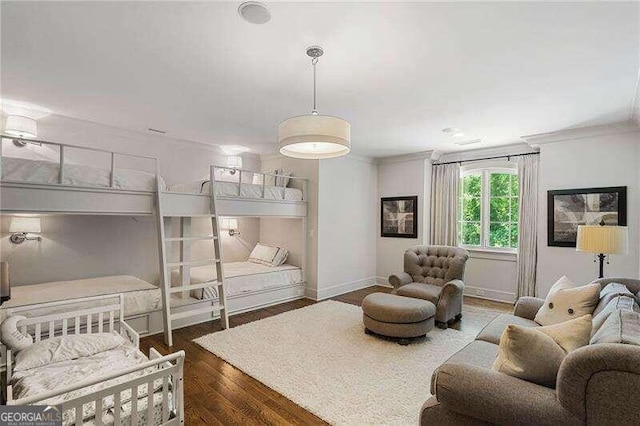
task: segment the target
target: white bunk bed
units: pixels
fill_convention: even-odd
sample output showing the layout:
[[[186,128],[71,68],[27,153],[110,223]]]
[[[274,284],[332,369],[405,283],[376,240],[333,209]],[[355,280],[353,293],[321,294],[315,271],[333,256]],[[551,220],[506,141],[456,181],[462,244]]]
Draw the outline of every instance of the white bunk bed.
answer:
[[[60,301],[8,309],[9,316],[20,315],[15,328],[24,336],[31,333],[34,343],[14,353],[3,344],[0,348],[6,360],[7,382],[6,395],[7,405],[61,405],[63,425],[143,424],[152,425],[184,425],[183,379],[184,351],[163,356],[151,347],[149,359],[139,349],[139,336],[124,320],[124,298],[122,294],[93,297],[71,301]],[[50,312],[52,308],[60,312],[41,315],[41,311]]]
[[[153,334],[164,330],[166,343],[171,344],[170,330],[221,316],[223,327],[227,326],[229,313],[243,312],[277,303],[303,297],[306,283],[306,243],[308,182],[304,179],[289,176],[292,185],[266,185],[267,177],[273,174],[236,169],[237,182],[224,182],[216,180],[216,170],[231,170],[225,167],[210,166],[210,179],[194,184],[175,185],[167,188],[159,172],[159,164],[155,158],[34,139],[17,138],[0,134],[3,142],[16,140],[22,143],[51,146],[59,150],[58,162],[4,157],[0,143],[0,213],[5,214],[72,214],[137,216],[152,215],[157,216],[160,265],[162,269],[160,276],[160,289],[167,293],[163,298],[163,312],[153,311],[138,319],[135,327],[144,334]],[[193,284],[189,273],[193,267],[212,265],[221,268],[216,276],[224,277],[217,219],[221,216],[288,218],[300,219],[302,224],[301,283],[283,285],[230,296],[230,306],[226,309],[223,287],[225,279]],[[105,169],[73,164],[65,160],[65,151],[83,150],[109,155],[110,167]],[[206,239],[214,240],[214,255],[213,259],[195,260],[190,259],[190,247],[192,242]],[[208,287],[217,287],[222,296],[214,301],[192,300],[176,297],[178,294]],[[190,224],[193,217],[212,217],[213,235],[190,235]],[[116,168],[121,160],[128,158],[153,162],[155,173]],[[180,237],[165,237],[164,223],[167,218],[180,218]],[[170,287],[171,271],[178,267],[182,289]],[[168,262],[172,244],[179,244],[180,262]],[[262,175],[262,185],[243,182],[243,175]],[[214,182],[213,191],[209,182]]]

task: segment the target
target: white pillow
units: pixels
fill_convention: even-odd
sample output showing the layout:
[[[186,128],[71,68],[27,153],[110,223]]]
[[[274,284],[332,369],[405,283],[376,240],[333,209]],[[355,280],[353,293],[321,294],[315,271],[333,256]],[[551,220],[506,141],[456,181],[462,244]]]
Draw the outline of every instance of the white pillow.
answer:
[[[534,321],[543,326],[555,324],[587,315],[592,315],[598,303],[600,291],[600,284],[596,283],[581,286],[577,286],[567,277],[563,276],[553,285],[548,294],[543,305],[535,316]]]
[[[276,176],[273,176],[278,173],[278,170],[274,170],[270,171],[267,171],[263,173],[268,173],[271,175],[265,175],[261,173],[255,173],[253,177],[252,182],[254,185],[262,185],[263,181],[263,178],[267,177],[266,178],[265,182],[265,186],[275,186],[276,180]]]
[[[17,323],[27,318],[25,316],[17,315],[12,315],[4,320],[0,326],[0,341],[13,351],[19,351],[24,349],[33,344],[33,337],[28,334],[24,334],[18,330]]]
[[[274,262],[278,253],[279,248],[258,243],[252,251],[250,255],[248,260],[251,262],[268,266],[274,266]]]
[[[16,356],[14,370],[21,371],[30,369],[57,362],[65,361],[89,356],[115,348],[128,343],[124,338],[115,332],[111,333],[81,334],[56,337],[38,342],[19,352]]]
[[[279,247],[278,253],[277,253],[272,266],[279,266],[285,263],[287,259],[289,254],[288,250],[283,248]]]
[[[292,172],[286,171],[284,169],[280,169],[278,170],[277,171],[277,175],[275,185],[279,187],[285,187],[289,186],[290,176],[292,176]]]

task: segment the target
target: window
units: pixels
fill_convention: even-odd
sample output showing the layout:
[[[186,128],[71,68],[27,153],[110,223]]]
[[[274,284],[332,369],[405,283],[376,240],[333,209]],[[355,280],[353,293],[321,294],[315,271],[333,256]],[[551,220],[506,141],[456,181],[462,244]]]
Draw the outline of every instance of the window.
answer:
[[[516,170],[497,168],[487,168],[470,170],[463,173],[461,179],[459,205],[459,238],[459,245],[475,248],[514,250],[518,245],[518,179]]]

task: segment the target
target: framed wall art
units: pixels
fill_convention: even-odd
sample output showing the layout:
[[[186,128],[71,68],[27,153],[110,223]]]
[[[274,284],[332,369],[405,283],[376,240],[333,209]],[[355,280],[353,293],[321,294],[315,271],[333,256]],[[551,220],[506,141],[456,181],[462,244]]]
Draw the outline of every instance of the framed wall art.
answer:
[[[408,238],[417,238],[418,226],[418,196],[402,196],[400,197],[391,197],[381,198],[381,237]]]
[[[559,190],[548,191],[548,246],[569,247],[576,247],[577,229],[579,225],[596,225],[602,222],[606,225],[614,225],[627,226],[627,187],[603,187],[597,188]]]

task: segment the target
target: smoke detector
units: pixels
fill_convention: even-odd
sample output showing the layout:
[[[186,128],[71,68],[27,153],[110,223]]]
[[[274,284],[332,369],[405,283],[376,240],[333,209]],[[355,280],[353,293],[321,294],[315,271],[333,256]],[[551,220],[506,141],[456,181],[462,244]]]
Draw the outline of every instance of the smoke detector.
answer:
[[[250,23],[259,25],[267,23],[271,20],[271,14],[268,8],[263,4],[258,2],[252,1],[248,1],[241,4],[238,9],[238,14],[246,21]]]

